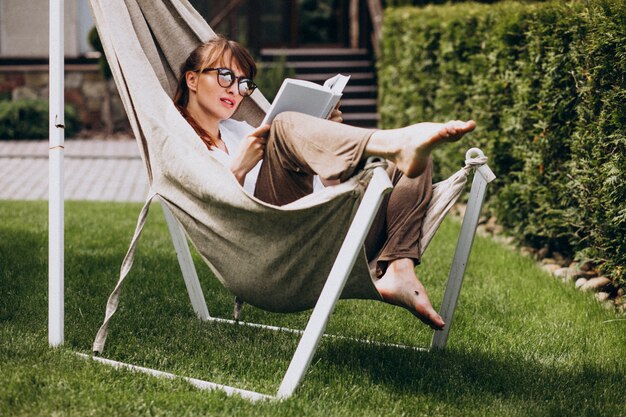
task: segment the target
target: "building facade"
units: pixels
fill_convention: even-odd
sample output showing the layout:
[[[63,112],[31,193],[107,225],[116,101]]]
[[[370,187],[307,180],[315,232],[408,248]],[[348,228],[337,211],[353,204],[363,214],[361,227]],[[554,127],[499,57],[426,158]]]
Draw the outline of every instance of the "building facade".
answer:
[[[49,0],[0,0],[0,58],[48,58]],[[65,55],[70,58],[77,58],[93,51],[87,41],[87,34],[93,26],[93,22],[89,8],[88,0],[65,0],[64,4],[65,8]]]
[[[189,1],[217,32],[238,40],[247,46],[259,57],[263,48],[320,48],[369,48],[367,0],[191,0]],[[0,100],[48,99],[49,0],[0,0]],[[94,25],[88,0],[65,0],[64,32],[65,50],[65,102],[75,108],[85,129],[113,131],[127,128],[128,124],[113,82],[103,78],[98,63],[98,54],[88,42],[88,35]]]

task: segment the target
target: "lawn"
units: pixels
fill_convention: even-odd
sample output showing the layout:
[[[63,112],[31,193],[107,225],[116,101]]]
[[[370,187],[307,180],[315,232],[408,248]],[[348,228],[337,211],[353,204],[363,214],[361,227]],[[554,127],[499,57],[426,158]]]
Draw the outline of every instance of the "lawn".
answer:
[[[166,380],[115,369],[76,357],[75,351],[87,353],[103,317],[106,300],[117,279],[119,267],[132,234],[140,206],[133,204],[66,202],[66,231],[65,270],[66,292],[65,346],[54,350],[47,346],[47,202],[0,202],[0,416],[45,415],[148,415],[325,416],[536,416],[626,416],[626,320],[606,310],[589,295],[573,290],[539,270],[533,261],[486,238],[476,238],[446,352],[426,352],[363,344],[349,340],[324,338],[303,383],[291,400],[252,404],[240,398],[198,390],[181,381]],[[141,241],[133,269],[125,285],[119,311],[113,321],[103,356],[274,395],[299,339],[295,335],[199,321],[194,316],[160,209],[154,205]],[[341,301],[329,323],[328,333],[427,347],[433,333],[402,309],[371,301]],[[418,269],[437,308],[442,295],[460,224],[450,219],[444,223]],[[211,315],[230,318],[233,299],[218,283],[205,265],[195,259]],[[248,321],[303,328],[310,313],[287,315],[270,314],[246,305],[243,318]]]

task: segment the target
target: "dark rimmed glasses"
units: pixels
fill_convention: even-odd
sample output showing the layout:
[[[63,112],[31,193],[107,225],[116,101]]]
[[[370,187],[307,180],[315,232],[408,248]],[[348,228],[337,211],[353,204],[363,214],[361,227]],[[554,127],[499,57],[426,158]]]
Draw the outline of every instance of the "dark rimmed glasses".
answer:
[[[217,80],[219,85],[224,88],[228,88],[233,85],[237,80],[238,84],[238,92],[242,97],[246,97],[252,94],[257,87],[257,85],[250,79],[242,77],[236,77],[234,73],[231,69],[225,68],[206,68],[202,70],[202,73],[213,71],[217,71]]]

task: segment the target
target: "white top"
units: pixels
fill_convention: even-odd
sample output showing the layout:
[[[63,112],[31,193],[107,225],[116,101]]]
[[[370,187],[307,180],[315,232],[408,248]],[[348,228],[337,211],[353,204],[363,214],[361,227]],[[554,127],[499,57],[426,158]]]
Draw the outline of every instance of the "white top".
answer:
[[[225,167],[229,168],[239,149],[239,145],[242,140],[253,132],[255,128],[246,122],[232,119],[228,119],[220,122],[219,129],[222,141],[225,143],[228,153],[214,146],[209,152]],[[243,187],[246,192],[253,196],[262,161],[259,162],[246,176]],[[314,192],[324,188],[318,176],[314,176]]]
[[[239,121],[232,119],[228,119],[220,122],[219,129],[221,138],[225,145],[228,153],[214,146],[209,152],[223,165],[227,168],[229,168],[239,149],[239,145],[242,140],[255,130],[253,126],[243,121]],[[246,176],[243,186],[246,192],[253,195],[261,164],[261,160]]]

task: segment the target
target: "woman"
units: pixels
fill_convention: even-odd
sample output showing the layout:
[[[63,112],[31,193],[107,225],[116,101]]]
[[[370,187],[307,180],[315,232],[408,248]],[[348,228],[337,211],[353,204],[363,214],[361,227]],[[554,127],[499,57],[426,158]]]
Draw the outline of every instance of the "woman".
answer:
[[[193,51],[183,65],[174,101],[181,113],[196,131],[211,153],[230,170],[244,188],[261,200],[276,205],[287,204],[312,192],[314,175],[318,175],[326,185],[345,180],[361,167],[368,156],[384,156],[389,162],[388,171],[395,188],[384,201],[366,241],[367,257],[376,267],[378,277],[375,286],[385,301],[405,308],[433,329],[440,330],[446,325],[433,308],[423,286],[415,274],[414,267],[419,261],[419,240],[422,222],[432,191],[430,155],[433,148],[444,142],[457,140],[476,126],[474,122],[422,123],[399,129],[387,130],[364,129],[340,124],[342,114],[337,108],[328,121],[292,112],[281,113],[271,124],[255,128],[246,123],[230,119],[244,98],[252,93],[256,86],[253,81],[257,66],[248,52],[236,42],[218,37],[201,45]]]

